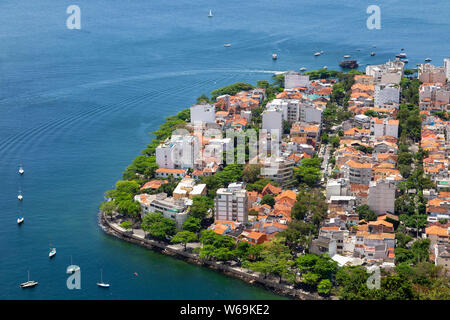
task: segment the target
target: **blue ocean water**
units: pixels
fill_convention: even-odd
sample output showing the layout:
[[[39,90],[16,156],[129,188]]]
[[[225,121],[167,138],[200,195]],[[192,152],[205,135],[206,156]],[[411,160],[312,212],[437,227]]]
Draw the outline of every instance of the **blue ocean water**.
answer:
[[[0,1],[0,299],[276,299],[276,295],[205,269],[182,262],[109,237],[99,228],[96,214],[104,192],[111,189],[123,170],[151,139],[149,132],[156,130],[166,117],[193,104],[195,98],[216,88],[238,81],[254,83],[258,80],[270,79],[272,72],[306,67],[310,70],[326,66],[336,70],[343,55],[350,54],[362,64],[383,63],[405,48],[412,68],[429,56],[438,66],[450,53],[449,2],[379,0],[375,3],[381,7],[382,30],[368,30],[366,9],[372,1],[351,0],[295,1],[196,1],[174,0],[170,2],[150,0],[21,0],[23,1]],[[82,290],[67,290],[65,269],[71,262],[81,267]],[[66,7],[75,3],[81,7],[82,30],[66,29]],[[22,290],[17,286],[27,278],[27,269],[40,284],[32,290]],[[112,284],[109,290],[96,288],[102,267],[104,280]],[[48,255],[50,241],[57,249],[57,256],[50,262]],[[21,228],[15,224],[20,210],[26,218]],[[16,197],[20,187],[25,198],[20,209]],[[19,163],[24,163],[25,175],[21,178],[17,173]],[[323,56],[314,57],[313,52],[324,50]],[[277,62],[270,59],[273,52],[279,54]],[[374,58],[368,54],[374,50],[378,53]],[[215,18],[207,17],[210,8]],[[223,43],[231,43],[232,47],[224,48]]]

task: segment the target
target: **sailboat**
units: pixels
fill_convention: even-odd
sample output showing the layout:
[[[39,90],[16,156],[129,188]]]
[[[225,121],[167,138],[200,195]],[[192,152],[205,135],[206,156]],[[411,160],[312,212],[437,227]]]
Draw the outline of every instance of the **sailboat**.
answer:
[[[25,174],[24,173],[24,170],[22,164],[20,164],[19,167],[18,173],[21,175]]]
[[[20,285],[21,288],[30,288],[35,286],[39,283],[36,281],[31,280],[30,282],[30,273],[28,270],[28,278],[27,282],[25,282],[21,284]]]
[[[23,199],[22,193],[20,189],[19,188],[19,192],[17,197],[19,201],[22,201]]]
[[[210,9],[208,17],[211,18],[213,17],[212,10]]]
[[[96,284],[100,287],[105,288],[109,288],[110,286],[111,285],[103,282],[102,273],[102,268],[101,270],[101,281],[98,283]]]
[[[52,248],[50,243],[50,247],[49,258],[53,258],[56,254],[56,248]]]
[[[68,266],[66,271],[68,272],[66,273],[74,273],[80,270],[81,269],[77,266],[72,264],[72,256],[70,256],[70,260],[71,262],[69,266]]]

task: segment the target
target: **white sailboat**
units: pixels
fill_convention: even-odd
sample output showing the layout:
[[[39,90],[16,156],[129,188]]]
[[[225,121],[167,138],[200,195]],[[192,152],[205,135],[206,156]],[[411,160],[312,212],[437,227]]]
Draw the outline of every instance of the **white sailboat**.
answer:
[[[36,281],[31,280],[30,282],[30,274],[28,270],[28,280],[25,282],[21,284],[20,285],[21,288],[30,288],[35,286],[39,283]]]
[[[19,192],[17,197],[19,201],[22,201],[23,200],[23,196],[21,191],[19,188]]]
[[[19,165],[18,173],[21,175],[25,174],[24,173],[24,170],[22,164]]]
[[[208,17],[211,18],[213,17],[212,10],[210,9]]]
[[[98,284],[97,282],[97,286],[104,288],[109,288],[110,286],[110,284],[106,283],[103,282],[102,273],[102,268],[101,271],[101,280]]]
[[[79,266],[73,265],[72,262],[72,256],[70,256],[70,260],[71,262],[69,266],[67,268],[67,273],[74,273],[78,271],[79,270],[80,270]]]

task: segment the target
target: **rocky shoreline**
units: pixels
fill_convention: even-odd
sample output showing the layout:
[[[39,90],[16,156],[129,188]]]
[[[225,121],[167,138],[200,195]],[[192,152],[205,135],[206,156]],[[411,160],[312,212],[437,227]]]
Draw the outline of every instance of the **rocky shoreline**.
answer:
[[[183,260],[189,263],[194,264],[211,269],[231,277],[237,278],[250,284],[259,286],[276,294],[291,298],[297,300],[322,300],[327,299],[336,301],[336,297],[325,298],[315,293],[307,292],[300,289],[296,289],[291,285],[286,284],[267,278],[265,279],[256,273],[251,273],[241,268],[235,267],[214,261],[204,261],[199,259],[197,255],[171,245],[146,238],[142,235],[135,234],[133,231],[128,231],[122,228],[109,219],[105,214],[100,213],[99,223],[103,230],[108,234],[128,242],[133,243],[154,251]]]

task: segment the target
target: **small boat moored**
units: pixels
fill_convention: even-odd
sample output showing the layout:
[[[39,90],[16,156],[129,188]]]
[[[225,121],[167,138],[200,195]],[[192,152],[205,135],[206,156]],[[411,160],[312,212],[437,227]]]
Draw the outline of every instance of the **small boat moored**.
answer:
[[[24,170],[21,164],[19,167],[18,173],[21,175],[25,174],[24,173]]]
[[[273,53],[275,54],[272,54],[272,58],[273,60],[277,60],[277,54]]]
[[[28,272],[28,280],[25,282],[21,284],[20,285],[21,288],[30,288],[34,287],[39,283],[36,281],[31,280],[30,282],[30,278],[29,271]]]
[[[301,72],[308,70],[304,67],[303,67],[299,69],[301,70],[299,71],[303,71]]]
[[[22,201],[23,200],[22,191],[21,193],[20,189],[17,197],[19,201]]]
[[[20,225],[24,222],[24,217],[20,216],[17,218],[17,224]]]
[[[321,54],[321,52],[316,52],[315,51],[314,56],[320,56]]]
[[[231,47],[231,44],[227,43],[228,44],[224,44],[224,47]]]
[[[371,56],[375,56],[377,54],[375,52],[371,52]]]
[[[51,250],[50,248],[49,257],[49,258],[53,258],[56,254],[56,248],[51,248],[51,247],[50,245]]]
[[[208,15],[209,18],[212,18],[213,16],[211,8]]]
[[[350,55],[344,55],[344,58],[347,59],[351,57]]]
[[[102,275],[102,269],[101,271],[101,280],[98,284],[97,282],[97,286],[101,287],[102,288],[109,288],[110,286],[110,284],[106,283],[103,282]]]
[[[432,59],[430,58],[426,58],[425,61],[428,62],[432,61]]]

